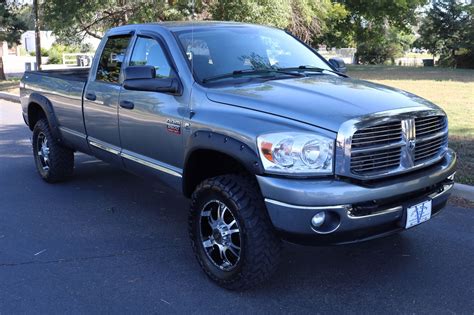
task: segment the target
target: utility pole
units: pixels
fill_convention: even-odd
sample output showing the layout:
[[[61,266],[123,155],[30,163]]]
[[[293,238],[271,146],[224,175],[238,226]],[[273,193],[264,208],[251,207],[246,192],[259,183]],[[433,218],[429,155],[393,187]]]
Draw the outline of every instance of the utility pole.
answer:
[[[35,50],[36,58],[37,70],[41,70],[41,46],[40,35],[39,14],[39,3],[38,5],[39,0],[33,0],[34,17],[35,23]]]

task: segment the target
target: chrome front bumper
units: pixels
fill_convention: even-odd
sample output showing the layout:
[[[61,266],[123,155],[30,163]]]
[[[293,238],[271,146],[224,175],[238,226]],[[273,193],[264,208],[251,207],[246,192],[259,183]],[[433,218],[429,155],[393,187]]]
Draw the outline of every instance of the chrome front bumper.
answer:
[[[386,235],[403,229],[406,219],[405,209],[409,206],[428,199],[432,199],[432,215],[436,214],[444,207],[451,192],[453,185],[451,178],[455,174],[456,154],[450,149],[441,162],[428,168],[415,173],[396,177],[370,186],[366,186],[341,180],[303,180],[257,176],[258,181],[263,194],[268,212],[273,224],[283,237],[291,241],[302,243],[329,244],[356,242]],[[329,228],[318,231],[313,228],[311,221],[314,215],[321,211],[327,211],[335,221]],[[369,203],[374,203],[369,214],[357,212]]]

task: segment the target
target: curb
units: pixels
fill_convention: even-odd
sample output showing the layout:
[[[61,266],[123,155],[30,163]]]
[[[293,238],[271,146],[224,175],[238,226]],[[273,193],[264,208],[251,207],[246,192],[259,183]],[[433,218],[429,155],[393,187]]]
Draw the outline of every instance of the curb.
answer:
[[[20,97],[18,95],[10,93],[2,92],[0,92],[0,99],[6,100],[12,102],[20,103]]]
[[[474,202],[474,186],[467,185],[463,184],[455,183],[454,185],[452,194],[455,196],[463,198]]]

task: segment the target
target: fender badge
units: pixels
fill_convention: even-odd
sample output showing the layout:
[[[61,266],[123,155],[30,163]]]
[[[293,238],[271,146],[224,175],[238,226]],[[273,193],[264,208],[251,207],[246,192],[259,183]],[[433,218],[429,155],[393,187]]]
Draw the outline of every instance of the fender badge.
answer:
[[[181,121],[168,118],[166,122],[167,131],[176,134],[181,134]]]

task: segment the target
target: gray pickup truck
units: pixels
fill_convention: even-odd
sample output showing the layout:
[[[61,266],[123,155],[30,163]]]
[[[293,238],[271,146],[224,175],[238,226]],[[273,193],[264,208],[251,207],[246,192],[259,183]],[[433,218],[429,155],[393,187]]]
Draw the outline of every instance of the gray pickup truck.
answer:
[[[41,178],[50,183],[66,180],[73,174],[75,150],[86,153],[140,175],[149,176],[177,189],[190,198],[189,231],[193,249],[201,267],[213,281],[228,289],[246,289],[268,279],[277,268],[282,240],[305,244],[340,244],[362,241],[395,233],[427,221],[445,206],[453,184],[457,156],[448,147],[448,124],[446,114],[434,104],[413,94],[376,84],[348,78],[342,60],[334,59],[327,61],[312,49],[285,31],[263,26],[221,22],[129,25],[108,30],[100,44],[90,69],[77,70],[26,72],[21,82],[21,98],[24,120],[33,132],[32,143],[35,163]]]

